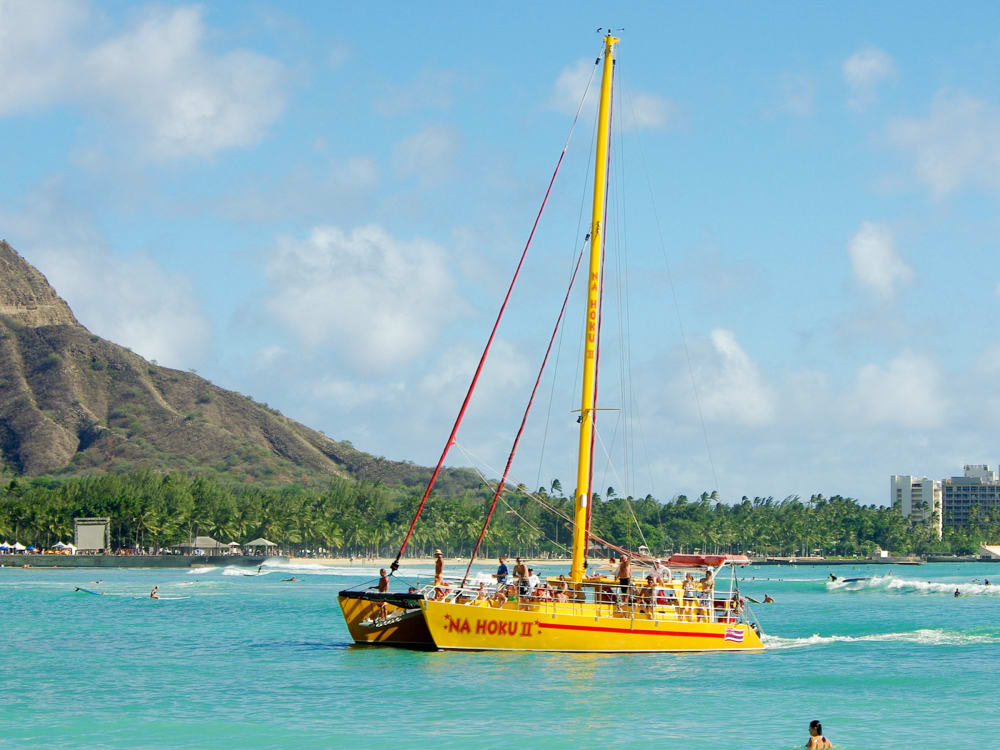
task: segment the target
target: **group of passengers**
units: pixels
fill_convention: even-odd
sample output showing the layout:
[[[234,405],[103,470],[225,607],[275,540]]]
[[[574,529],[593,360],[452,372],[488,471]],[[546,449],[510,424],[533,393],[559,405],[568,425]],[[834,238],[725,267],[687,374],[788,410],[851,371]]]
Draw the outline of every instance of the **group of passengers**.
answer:
[[[618,609],[635,606],[640,612],[653,615],[656,608],[672,606],[678,608],[681,614],[694,614],[696,607],[709,608],[713,606],[714,582],[712,569],[708,569],[700,580],[696,580],[691,572],[686,573],[678,588],[669,569],[657,558],[643,582],[633,585],[631,561],[624,553],[618,561],[612,556],[603,569],[588,577],[588,581],[597,582],[610,577],[617,579],[618,583],[595,587],[595,600],[599,603],[613,604]],[[526,603],[568,602],[579,596],[570,590],[563,575],[551,585],[543,581],[520,557],[516,557],[512,570],[508,569],[506,557],[500,556],[497,571],[493,576],[497,583],[496,590],[491,593],[485,582],[479,584],[475,597],[460,595],[455,601],[471,605],[500,607],[509,602]],[[451,587],[444,579],[444,563],[441,551],[436,549],[434,586],[429,598],[442,601],[452,595]]]

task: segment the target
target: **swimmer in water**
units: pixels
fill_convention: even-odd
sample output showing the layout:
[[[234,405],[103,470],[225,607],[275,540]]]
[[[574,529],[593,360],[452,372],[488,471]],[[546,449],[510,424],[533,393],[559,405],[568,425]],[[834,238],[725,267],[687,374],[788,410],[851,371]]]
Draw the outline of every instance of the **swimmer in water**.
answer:
[[[809,731],[810,735],[805,746],[808,750],[824,750],[835,747],[822,733],[822,726],[819,720],[812,720],[809,725]]]
[[[153,599],[159,599],[158,591],[159,587],[157,584],[152,590],[150,594],[150,598]]]
[[[296,578],[298,577],[293,576],[291,577],[286,579],[282,579],[282,582],[297,582],[300,580]]]
[[[101,580],[91,581],[92,584],[100,584],[104,582]]]
[[[953,595],[956,599],[957,598],[961,596],[960,592],[958,588],[956,588]]]
[[[991,586],[989,579],[985,579],[984,581],[984,585],[987,586]]]
[[[765,603],[774,603],[775,600],[768,594],[765,593],[765,595],[763,601]]]

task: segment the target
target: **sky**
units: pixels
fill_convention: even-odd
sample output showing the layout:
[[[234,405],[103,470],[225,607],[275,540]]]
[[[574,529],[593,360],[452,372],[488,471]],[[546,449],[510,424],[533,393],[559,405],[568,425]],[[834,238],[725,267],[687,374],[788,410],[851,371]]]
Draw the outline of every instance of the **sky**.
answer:
[[[0,235],[42,271],[88,329],[169,367],[190,370],[373,454],[432,466],[440,454],[601,50],[600,27],[620,28],[612,148],[595,487],[662,498],[717,490],[722,499],[843,494],[886,505],[892,473],[952,477],[967,463],[998,463],[995,426],[1000,418],[1000,270],[996,262],[1000,230],[1000,8],[993,3],[763,4],[600,3],[173,3],[0,0]],[[499,475],[541,362],[588,222],[596,81],[589,93],[481,382],[448,462]],[[574,483],[583,298],[575,288],[510,477],[531,486]]]

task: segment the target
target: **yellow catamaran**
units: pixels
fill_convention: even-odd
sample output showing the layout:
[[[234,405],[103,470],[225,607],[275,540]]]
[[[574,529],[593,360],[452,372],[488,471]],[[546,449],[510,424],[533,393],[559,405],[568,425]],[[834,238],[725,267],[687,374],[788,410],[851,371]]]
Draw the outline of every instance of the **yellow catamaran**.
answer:
[[[644,580],[636,582],[605,576],[588,576],[586,562],[591,491],[591,456],[594,426],[602,262],[614,53],[619,39],[609,33],[604,37],[603,64],[597,130],[586,309],[585,345],[571,566],[568,574],[527,589],[524,582],[484,593],[483,586],[466,587],[468,573],[461,581],[436,580],[434,584],[405,593],[342,591],[339,599],[351,636],[359,643],[467,650],[515,650],[585,652],[648,652],[764,649],[759,629],[735,586],[735,566],[750,562],[743,556],[673,555],[665,568],[655,567]],[[410,528],[411,533],[449,446],[454,443],[455,434],[479,374],[478,370],[445,449]],[[721,582],[725,571],[730,571],[728,588]],[[501,479],[494,502],[504,487]]]

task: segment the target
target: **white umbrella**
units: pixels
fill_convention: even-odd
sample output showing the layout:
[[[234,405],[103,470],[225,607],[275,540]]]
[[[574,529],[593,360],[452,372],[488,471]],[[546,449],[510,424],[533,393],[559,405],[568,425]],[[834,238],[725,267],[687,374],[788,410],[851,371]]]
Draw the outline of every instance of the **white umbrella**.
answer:
[[[22,551],[26,550],[26,547],[22,544],[18,542],[15,542],[11,549],[13,549],[17,551]]]
[[[239,543],[235,541],[231,541],[228,546],[233,547],[240,547],[243,546]]]

